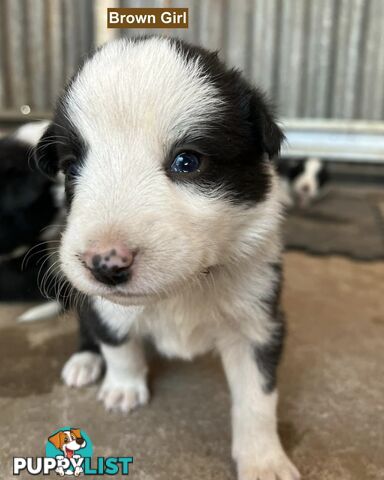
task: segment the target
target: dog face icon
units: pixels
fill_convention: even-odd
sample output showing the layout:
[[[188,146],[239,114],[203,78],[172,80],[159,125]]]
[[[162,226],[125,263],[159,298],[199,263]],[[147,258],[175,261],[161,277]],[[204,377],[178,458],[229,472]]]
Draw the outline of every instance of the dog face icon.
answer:
[[[69,430],[63,431],[58,432],[47,439],[56,447],[56,448],[64,452],[64,457],[68,458],[72,458],[77,450],[85,447],[86,443],[85,439],[81,437],[80,429],[73,429]]]

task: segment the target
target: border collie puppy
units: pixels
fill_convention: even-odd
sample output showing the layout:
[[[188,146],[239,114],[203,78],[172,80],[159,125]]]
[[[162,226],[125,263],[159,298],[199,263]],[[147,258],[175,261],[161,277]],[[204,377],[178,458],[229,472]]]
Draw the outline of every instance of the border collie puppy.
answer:
[[[311,157],[303,160],[300,160],[294,165],[289,166],[287,160],[282,159],[278,164],[278,169],[282,182],[282,189],[286,194],[286,199],[285,203],[289,206],[296,205],[301,208],[307,207],[316,199],[320,197],[324,190],[325,186],[329,180],[329,173],[325,164],[319,158]]]
[[[53,176],[60,170],[65,174],[68,216],[60,248],[61,267],[66,278],[88,299],[79,310],[81,328],[88,350],[75,354],[64,367],[63,378],[69,385],[80,386],[96,379],[101,370],[101,356],[95,352],[94,343],[99,345],[106,364],[106,373],[100,392],[100,398],[107,408],[126,412],[148,401],[147,368],[142,346],[142,337],[150,337],[163,355],[188,359],[215,349],[220,354],[232,396],[233,450],[240,480],[298,479],[299,474],[284,452],[277,431],[276,408],[277,404],[276,371],[283,345],[284,325],[279,310],[281,272],[280,205],[277,179],[272,160],[278,153],[283,136],[262,94],[250,86],[238,71],[227,69],[215,54],[174,39],[151,37],[128,41],[124,39],[107,44],[88,59],[73,79],[60,100],[52,123],[36,148],[36,159],[41,169]]]
[[[52,182],[41,174],[41,172],[32,169],[29,162],[32,150],[47,127],[48,122],[37,122],[24,125],[10,135],[0,139],[0,240],[0,260],[5,260],[17,257],[32,243],[39,237],[42,228],[50,222],[54,213],[54,209],[50,189]],[[48,204],[52,204],[52,208],[46,208]]]
[[[26,252],[43,241],[57,236],[57,231],[54,227],[47,229],[50,224],[55,221],[59,209],[55,202],[55,183],[42,174],[37,169],[33,169],[32,150],[49,124],[45,121],[27,123],[11,134],[0,139],[0,301],[31,300],[42,299],[37,280],[39,269],[42,276],[49,267],[48,263],[44,261],[47,251],[43,246],[36,248],[29,261],[22,267],[24,257]]]

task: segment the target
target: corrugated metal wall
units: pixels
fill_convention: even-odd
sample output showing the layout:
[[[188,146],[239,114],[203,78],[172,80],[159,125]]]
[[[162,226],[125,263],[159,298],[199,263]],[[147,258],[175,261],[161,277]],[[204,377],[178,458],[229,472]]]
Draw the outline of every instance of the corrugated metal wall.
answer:
[[[93,0],[0,0],[0,118],[9,113],[19,114],[22,105],[28,105],[33,112],[49,112],[63,85],[72,74],[82,55],[93,47]]]
[[[133,35],[144,31],[120,30],[104,31],[106,6],[190,6],[190,28],[186,30],[163,31],[162,33],[179,36],[195,43],[219,50],[228,63],[242,68],[248,77],[266,90],[277,103],[280,115],[290,118],[324,118],[384,120],[384,0],[122,0],[113,2],[101,0],[0,0],[0,119],[2,112],[20,112],[20,105],[29,104],[33,110],[49,111],[60,88],[73,71],[80,58],[98,39],[116,35]]]

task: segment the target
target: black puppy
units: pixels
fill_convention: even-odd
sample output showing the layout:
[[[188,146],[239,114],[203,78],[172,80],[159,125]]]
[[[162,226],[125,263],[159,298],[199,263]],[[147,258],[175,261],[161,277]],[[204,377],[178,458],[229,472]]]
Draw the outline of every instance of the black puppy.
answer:
[[[46,128],[48,122],[33,122],[22,126],[12,134],[0,140],[0,301],[41,300],[42,296],[39,290],[37,278],[41,267],[40,275],[44,275],[49,266],[48,262],[42,263],[47,253],[46,247],[37,245],[42,242],[53,238],[57,233],[54,229],[47,231],[47,227],[55,220],[60,209],[55,200],[55,182],[42,175],[33,165],[30,161],[31,151]],[[22,265],[26,252],[36,247],[28,262]]]

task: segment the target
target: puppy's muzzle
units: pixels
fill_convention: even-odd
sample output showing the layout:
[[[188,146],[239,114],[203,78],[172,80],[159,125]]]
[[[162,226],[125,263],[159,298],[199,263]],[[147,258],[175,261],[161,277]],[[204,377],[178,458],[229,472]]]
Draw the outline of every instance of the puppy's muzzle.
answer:
[[[92,274],[96,280],[106,285],[113,286],[125,283],[130,279],[132,266],[136,252],[130,250],[124,246],[120,245],[121,246],[114,246],[107,249],[100,250],[96,248],[86,251],[83,255],[83,262],[85,266]]]

